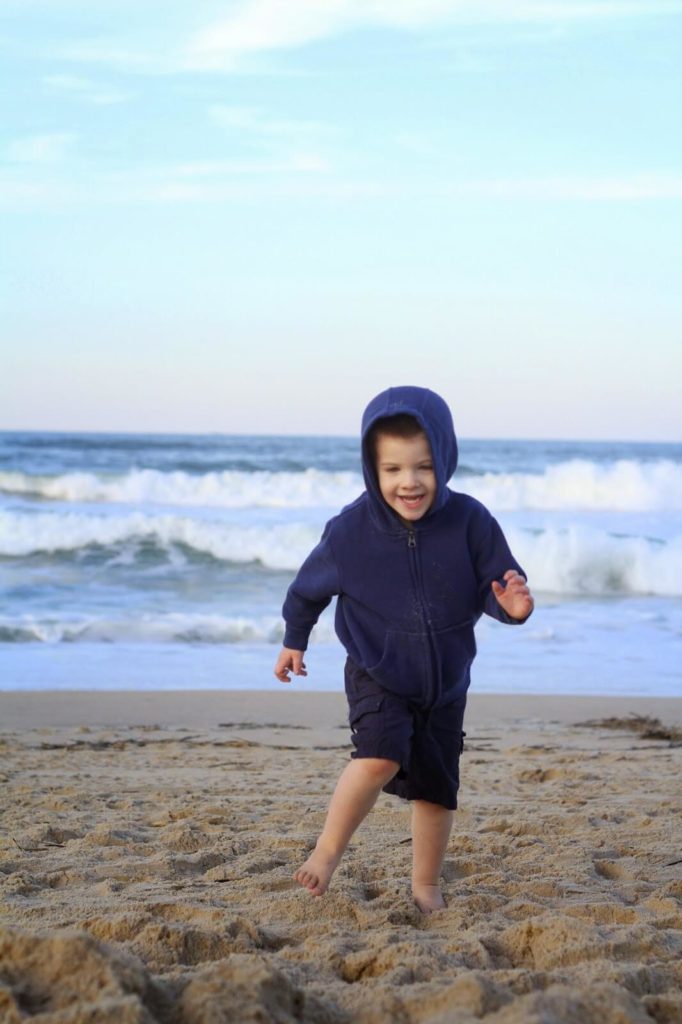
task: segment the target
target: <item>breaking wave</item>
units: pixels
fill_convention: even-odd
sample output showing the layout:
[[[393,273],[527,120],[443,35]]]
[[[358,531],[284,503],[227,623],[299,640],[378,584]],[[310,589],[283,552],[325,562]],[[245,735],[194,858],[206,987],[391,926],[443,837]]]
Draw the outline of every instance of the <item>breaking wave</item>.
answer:
[[[301,472],[235,471],[211,472],[195,476],[182,471],[164,472],[155,470],[135,469],[122,476],[108,477],[91,473],[70,473],[52,477],[12,472],[0,473],[0,493],[71,503],[89,503],[96,502],[141,505],[170,505],[233,508],[265,507],[280,508],[311,507],[340,507],[355,499],[364,488],[361,476],[352,472],[328,472],[312,469]]]
[[[30,515],[0,511],[0,557],[17,558],[45,555],[66,561],[81,558],[94,549],[102,550],[110,563],[133,564],[140,556],[141,546],[150,548],[170,565],[181,566],[188,555],[227,563],[259,563],[268,570],[295,572],[319,538],[322,526],[302,523],[250,526],[180,516],[136,513],[113,515],[39,513]],[[528,574],[535,590],[565,595],[600,595],[631,594],[671,596],[682,595],[682,534],[665,540],[617,533],[586,525],[532,529],[513,527],[506,531],[511,547]]]
[[[365,487],[361,475],[350,471],[331,472],[309,468],[303,472],[227,471],[194,475],[182,471],[166,472],[149,469],[134,469],[118,477],[89,473],[68,473],[51,477],[14,472],[0,472],[0,494],[65,503],[102,503],[147,506],[189,506],[211,508],[324,508],[336,510],[355,499]],[[667,458],[654,461],[619,460],[605,464],[582,459],[574,459],[550,466],[542,474],[522,473],[457,474],[451,483],[455,489],[471,493],[493,510],[560,510],[669,511],[682,510],[682,466]]]
[[[0,643],[116,643],[120,642],[202,644],[281,643],[284,631],[281,619],[272,615],[259,618],[229,617],[212,614],[171,613],[167,614],[141,614],[116,617],[71,617],[62,619],[55,617],[42,619],[36,616],[0,617]],[[315,627],[314,641],[330,642],[333,638],[333,627],[328,620]]]

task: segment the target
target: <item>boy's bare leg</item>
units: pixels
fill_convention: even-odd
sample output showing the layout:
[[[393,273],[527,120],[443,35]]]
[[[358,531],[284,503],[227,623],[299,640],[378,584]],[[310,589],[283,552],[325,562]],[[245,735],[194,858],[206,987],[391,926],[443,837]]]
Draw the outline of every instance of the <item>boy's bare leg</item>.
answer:
[[[292,877],[318,897],[324,893],[353,833],[374,805],[382,788],[398,771],[400,765],[392,760],[375,758],[358,758],[350,761],[339,778],[329,806],[324,828],[311,855]]]
[[[414,800],[412,804],[412,820],[413,858],[412,889],[415,903],[424,914],[446,907],[440,888],[440,875],[455,813],[440,805],[421,800]]]

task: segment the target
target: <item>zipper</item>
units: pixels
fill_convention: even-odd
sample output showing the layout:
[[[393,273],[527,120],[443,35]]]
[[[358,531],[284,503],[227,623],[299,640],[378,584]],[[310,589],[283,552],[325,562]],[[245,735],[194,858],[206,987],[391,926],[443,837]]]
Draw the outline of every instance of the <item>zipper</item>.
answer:
[[[427,696],[430,704],[433,693],[435,678],[433,641],[431,633],[431,622],[427,615],[427,609],[425,597],[423,590],[417,550],[416,533],[413,529],[408,529],[408,549],[410,549],[410,562],[417,595],[422,614],[422,620],[426,629],[429,658],[429,672],[430,678],[426,680],[427,684]]]
[[[425,626],[430,627],[430,621],[427,616],[426,609],[426,603],[422,585],[417,549],[416,536],[416,532],[412,529],[408,529],[408,548],[411,549],[411,563],[413,567],[413,574],[415,586]]]

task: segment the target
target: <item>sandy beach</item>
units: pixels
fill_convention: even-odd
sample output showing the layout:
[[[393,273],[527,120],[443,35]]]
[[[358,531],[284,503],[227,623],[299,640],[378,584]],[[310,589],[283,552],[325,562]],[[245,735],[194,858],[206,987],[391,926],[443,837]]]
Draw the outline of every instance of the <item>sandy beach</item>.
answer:
[[[313,898],[290,879],[320,830],[328,797],[350,750],[344,695],[281,690],[274,692],[0,693],[0,895],[0,1020],[5,1024],[34,1019],[44,1024],[217,1024],[223,1022],[486,1022],[498,1024],[613,1024],[682,1022],[682,744],[682,699],[469,696],[460,800],[443,874],[448,909],[425,918],[410,902],[409,805],[384,794],[355,838],[325,897]],[[672,734],[585,724],[613,717],[632,720],[635,714],[656,717]]]

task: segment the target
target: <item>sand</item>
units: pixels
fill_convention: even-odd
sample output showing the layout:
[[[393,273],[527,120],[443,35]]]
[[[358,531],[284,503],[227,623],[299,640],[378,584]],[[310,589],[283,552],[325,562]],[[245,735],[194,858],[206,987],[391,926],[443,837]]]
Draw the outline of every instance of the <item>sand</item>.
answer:
[[[682,1022],[682,747],[677,739],[651,739],[644,733],[577,723],[634,712],[682,726],[682,700],[470,696],[460,802],[443,872],[447,909],[425,918],[410,902],[409,805],[384,794],[357,834],[325,897],[313,898],[290,878],[317,838],[329,793],[350,752],[343,695],[279,693],[0,694],[0,1020],[5,1024],[34,1019],[42,1024],[221,1024],[225,1022],[463,1022],[498,1024],[610,1024]]]

